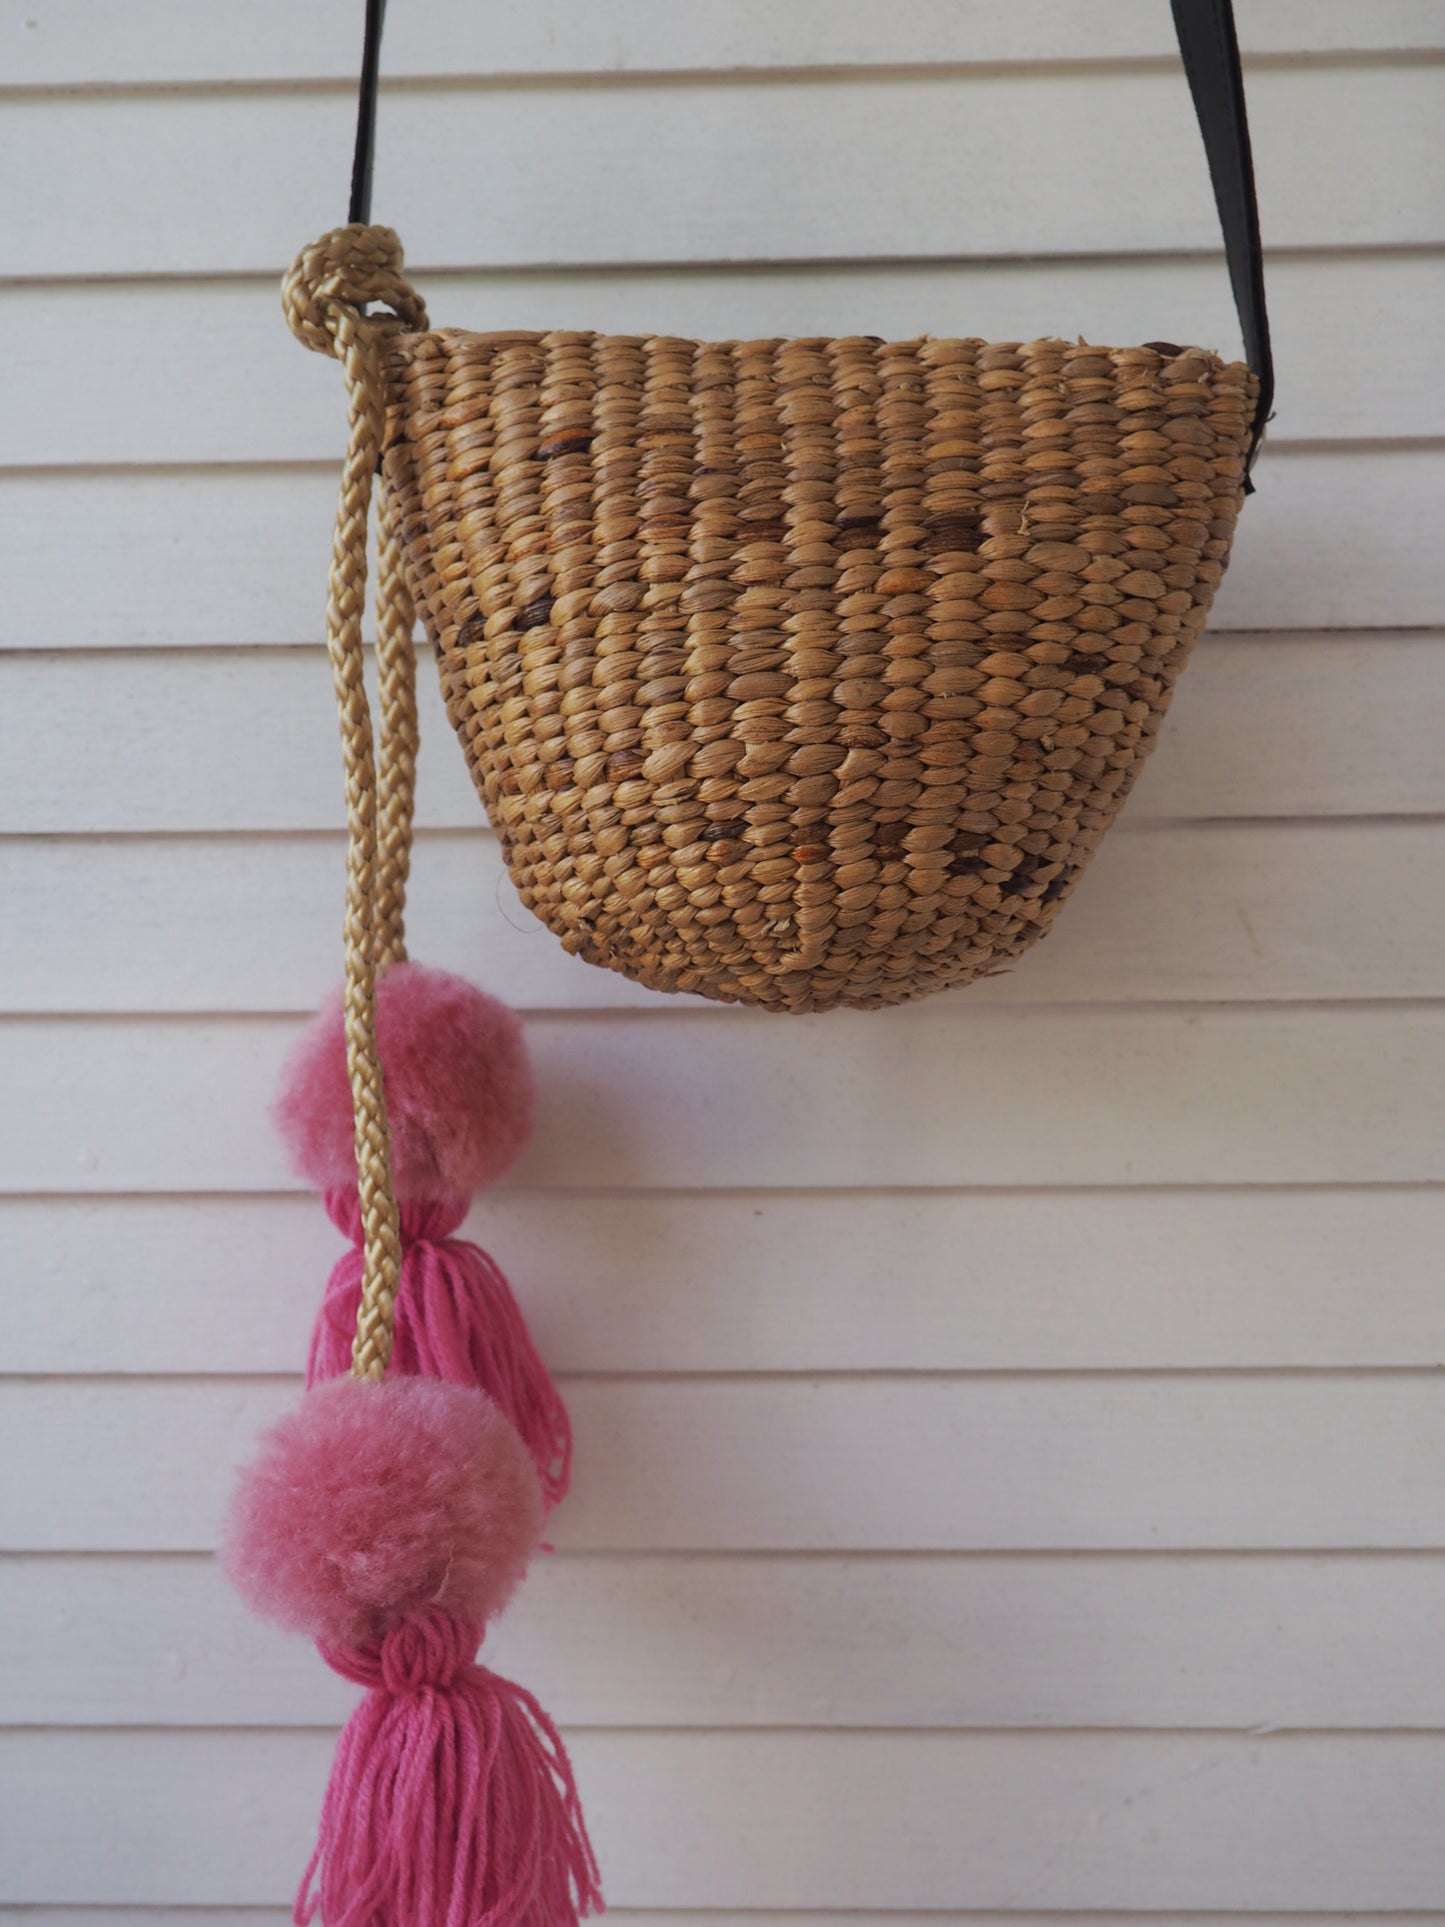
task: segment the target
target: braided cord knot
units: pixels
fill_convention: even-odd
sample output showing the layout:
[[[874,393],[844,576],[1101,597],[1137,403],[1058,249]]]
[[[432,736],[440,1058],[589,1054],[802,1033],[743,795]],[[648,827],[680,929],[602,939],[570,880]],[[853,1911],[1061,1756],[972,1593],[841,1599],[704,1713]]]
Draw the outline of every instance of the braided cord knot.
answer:
[[[331,230],[301,250],[282,282],[283,309],[291,331],[309,350],[341,357],[359,322],[369,322],[381,333],[425,331],[429,325],[425,304],[404,276],[402,244],[390,227],[352,224]],[[371,303],[390,312],[372,316],[364,313]]]

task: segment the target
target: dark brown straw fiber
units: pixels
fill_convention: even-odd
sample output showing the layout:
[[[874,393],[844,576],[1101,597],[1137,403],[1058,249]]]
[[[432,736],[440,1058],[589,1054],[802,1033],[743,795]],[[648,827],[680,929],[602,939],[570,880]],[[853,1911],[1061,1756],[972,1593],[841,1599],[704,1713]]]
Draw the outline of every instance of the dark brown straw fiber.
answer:
[[[387,412],[384,467],[413,592],[436,651],[447,704],[520,895],[574,953],[655,987],[789,1011],[893,1004],[999,969],[1047,930],[1137,776],[1222,576],[1242,495],[1258,384],[1245,365],[1167,343],[1120,349],[1057,341],[819,339],[711,344],[578,333],[483,334],[388,332],[380,347]]]

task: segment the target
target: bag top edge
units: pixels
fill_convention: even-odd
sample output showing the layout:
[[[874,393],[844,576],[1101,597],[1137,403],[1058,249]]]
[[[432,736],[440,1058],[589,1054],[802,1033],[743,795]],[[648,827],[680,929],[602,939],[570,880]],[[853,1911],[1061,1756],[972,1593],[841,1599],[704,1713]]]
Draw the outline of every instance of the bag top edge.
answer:
[[[825,352],[852,348],[883,356],[893,351],[915,354],[922,349],[1031,357],[1056,351],[1068,358],[1147,359],[1148,367],[1164,366],[1184,358],[1201,360],[1211,372],[1251,376],[1246,363],[1197,344],[1157,341],[1118,345],[1044,335],[1026,340],[993,340],[982,337],[942,337],[925,334],[901,340],[868,335],[738,337],[707,341],[667,334],[628,334],[588,330],[513,330],[479,331],[450,327],[423,332],[396,332],[387,343],[390,353],[410,362],[438,352],[448,354],[468,350],[485,354],[511,347],[538,347],[549,351],[567,347],[733,353],[742,350],[773,354],[786,350]]]

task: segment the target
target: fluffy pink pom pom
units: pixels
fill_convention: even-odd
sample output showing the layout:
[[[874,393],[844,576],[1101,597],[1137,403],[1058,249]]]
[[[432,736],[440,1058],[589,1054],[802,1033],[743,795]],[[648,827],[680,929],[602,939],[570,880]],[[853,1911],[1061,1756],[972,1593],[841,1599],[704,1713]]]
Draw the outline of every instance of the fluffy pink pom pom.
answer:
[[[392,966],[377,983],[377,1026],[392,1142],[395,1193],[405,1202],[464,1197],[501,1177],[523,1152],[531,1134],[535,1102],[534,1079],[519,1020],[508,1007],[456,976],[408,962]],[[285,1067],[274,1114],[299,1175],[322,1191],[355,1186],[352,1104],[346,1069],[341,997],[337,992],[304,1033]]]
[[[479,1390],[446,1382],[398,1377],[375,1382],[346,1377],[318,1386],[268,1432],[253,1463],[243,1471],[228,1516],[224,1548],[226,1570],[253,1610],[289,1629],[307,1633],[325,1646],[352,1649],[372,1646],[392,1627],[432,1607],[478,1629],[505,1606],[538,1542],[544,1515],[541,1487],[529,1452],[498,1408]]]

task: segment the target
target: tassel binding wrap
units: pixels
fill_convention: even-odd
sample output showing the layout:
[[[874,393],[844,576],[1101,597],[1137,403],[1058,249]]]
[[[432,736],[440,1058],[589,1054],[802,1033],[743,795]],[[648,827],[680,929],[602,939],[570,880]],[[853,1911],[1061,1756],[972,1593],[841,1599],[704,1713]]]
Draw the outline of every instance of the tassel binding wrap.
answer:
[[[475,1244],[452,1237],[468,1211],[467,1199],[439,1199],[400,1207],[401,1267],[393,1330],[392,1372],[480,1386],[498,1403],[532,1452],[549,1509],[566,1497],[573,1441],[568,1413],[538,1352],[505,1276],[489,1255]],[[355,1245],[334,1266],[312,1334],[307,1373],[308,1386],[349,1371],[361,1290],[362,1256],[359,1211],[354,1189],[326,1193],[327,1215]]]
[[[351,415],[327,604],[327,643],[340,716],[348,826],[344,990],[304,1034],[285,1075],[276,1113],[299,1173],[327,1195],[328,1211],[356,1245],[336,1266],[316,1329],[304,1399],[269,1431],[238,1481],[222,1541],[230,1578],[258,1614],[315,1639],[325,1660],[367,1692],[341,1737],[313,1854],[293,1914],[302,1927],[320,1911],[326,1927],[570,1927],[604,1905],[568,1756],[555,1727],[530,1694],[475,1662],[484,1627],[504,1608],[538,1546],[549,1503],[565,1491],[571,1447],[567,1418],[503,1275],[482,1251],[453,1237],[477,1188],[498,1179],[524,1148],[532,1125],[533,1079],[516,1016],[463,981],[407,962],[403,928],[417,749],[413,613],[388,504],[380,512],[377,617],[380,729],[373,731],[362,644],[368,518],[383,428],[378,356],[388,334],[426,324],[425,308],[402,276],[400,246],[389,230],[354,225],[331,233],[302,253],[283,285],[288,321],[306,346],[336,355],[345,369]]]

